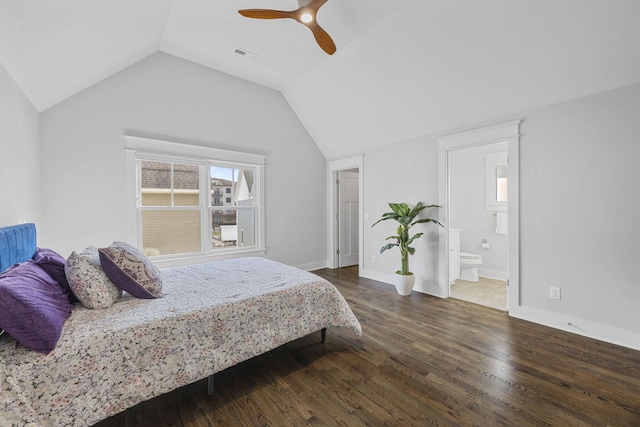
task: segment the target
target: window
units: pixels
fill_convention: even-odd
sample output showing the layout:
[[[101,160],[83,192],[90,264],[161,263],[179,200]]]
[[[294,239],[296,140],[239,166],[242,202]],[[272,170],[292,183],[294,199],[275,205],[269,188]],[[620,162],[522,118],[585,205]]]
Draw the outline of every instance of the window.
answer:
[[[498,153],[485,155],[486,189],[486,210],[493,211],[506,211],[507,207],[507,191],[508,177],[507,152]]]
[[[127,161],[129,166],[128,193],[131,206],[129,217],[129,233],[131,242],[135,244],[146,254],[159,261],[223,255],[227,257],[239,252],[256,252],[264,255],[264,237],[263,198],[261,194],[264,165],[264,156],[126,136]]]
[[[211,188],[224,188],[226,194],[232,194],[232,197],[225,197],[225,202],[221,204],[214,199],[210,209],[213,227],[212,232],[213,250],[229,247],[235,247],[254,246],[256,239],[256,230],[255,225],[257,208],[255,194],[255,168],[247,167],[234,167],[230,165],[212,162],[209,167]]]
[[[141,247],[144,253],[150,256],[184,253],[196,253],[201,250],[200,177],[201,166],[169,162],[138,160],[138,166],[140,187],[139,192],[139,198],[140,202],[138,207],[141,238]]]

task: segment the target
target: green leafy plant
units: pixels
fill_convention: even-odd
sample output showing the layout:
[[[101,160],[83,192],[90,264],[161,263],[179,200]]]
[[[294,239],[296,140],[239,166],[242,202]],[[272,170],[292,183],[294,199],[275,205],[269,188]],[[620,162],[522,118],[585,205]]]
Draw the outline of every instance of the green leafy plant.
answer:
[[[403,275],[409,275],[413,274],[409,270],[409,255],[414,255],[416,249],[410,246],[411,243],[422,236],[422,232],[417,233],[410,237],[409,232],[414,225],[431,222],[444,226],[438,221],[431,218],[416,218],[422,210],[429,208],[439,208],[439,205],[425,205],[420,201],[412,208],[406,203],[388,203],[393,212],[388,212],[383,214],[381,219],[375,222],[372,227],[383,221],[390,220],[396,220],[399,224],[396,231],[398,235],[389,236],[384,240],[395,240],[395,242],[386,244],[380,249],[380,253],[397,246],[401,254],[401,268],[397,273]]]

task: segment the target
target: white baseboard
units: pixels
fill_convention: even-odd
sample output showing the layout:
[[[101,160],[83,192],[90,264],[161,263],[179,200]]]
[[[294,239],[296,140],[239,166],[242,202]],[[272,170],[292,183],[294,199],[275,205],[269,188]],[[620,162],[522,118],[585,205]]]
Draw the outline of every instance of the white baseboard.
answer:
[[[326,260],[322,260],[324,261],[319,261],[297,265],[295,267],[305,271],[311,271],[325,268],[329,268]]]
[[[361,268],[359,273],[361,277],[367,278],[388,284],[391,287],[395,289],[393,282],[393,273],[382,273],[365,268]],[[417,279],[414,287],[414,291],[443,298],[447,295],[443,295],[437,283],[433,283]]]
[[[482,277],[499,280],[504,280],[505,282],[508,278],[508,273],[506,272],[495,270],[486,269],[482,268],[478,268],[478,275]]]
[[[509,315],[524,320],[598,340],[630,348],[636,350],[640,350],[640,334],[634,332],[613,327],[584,319],[577,318],[534,308],[528,307],[520,306],[515,308],[509,308]]]
[[[382,273],[372,270],[364,268],[361,268],[359,272],[360,276],[365,278],[374,280],[385,283],[392,287],[394,286],[393,283],[392,274]]]

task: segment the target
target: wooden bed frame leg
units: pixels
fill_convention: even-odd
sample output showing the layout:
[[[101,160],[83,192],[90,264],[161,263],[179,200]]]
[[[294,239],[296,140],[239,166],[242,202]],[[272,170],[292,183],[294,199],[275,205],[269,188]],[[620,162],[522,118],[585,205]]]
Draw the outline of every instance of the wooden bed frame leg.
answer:
[[[328,329],[325,328],[321,329],[321,343],[325,343],[326,339],[326,334],[327,330]]]
[[[213,396],[214,394],[214,376],[213,374],[208,377],[208,394],[209,396]]]

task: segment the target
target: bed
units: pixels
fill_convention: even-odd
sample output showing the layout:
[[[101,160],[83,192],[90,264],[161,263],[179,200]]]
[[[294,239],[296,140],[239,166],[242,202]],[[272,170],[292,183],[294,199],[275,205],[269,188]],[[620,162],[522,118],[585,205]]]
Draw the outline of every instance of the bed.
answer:
[[[361,336],[361,326],[343,297],[331,283],[311,273],[262,258],[242,258],[230,260],[163,269],[162,299],[139,299],[125,292],[120,300],[107,309],[89,309],[76,302],[54,349],[47,354],[34,351],[22,345],[6,333],[0,336],[0,424],[10,426],[89,426],[140,402],[208,377],[222,370],[293,340],[329,327],[344,327]],[[36,250],[35,225],[26,224],[0,229],[0,266],[28,260]]]

